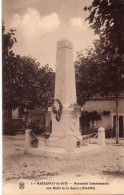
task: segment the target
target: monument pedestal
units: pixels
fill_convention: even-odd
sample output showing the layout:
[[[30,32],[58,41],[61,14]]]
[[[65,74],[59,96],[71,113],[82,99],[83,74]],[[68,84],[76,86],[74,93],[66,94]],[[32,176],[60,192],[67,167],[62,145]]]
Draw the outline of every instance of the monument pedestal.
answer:
[[[82,139],[81,135],[79,131],[79,115],[78,113],[74,113],[74,109],[70,107],[64,107],[62,111],[62,115],[61,116],[60,121],[58,121],[56,120],[56,116],[51,110],[52,120],[52,132],[50,138],[47,140],[46,145],[49,146],[54,146],[64,148],[72,148],[70,149],[74,150],[72,149],[76,147],[76,142],[81,139]]]

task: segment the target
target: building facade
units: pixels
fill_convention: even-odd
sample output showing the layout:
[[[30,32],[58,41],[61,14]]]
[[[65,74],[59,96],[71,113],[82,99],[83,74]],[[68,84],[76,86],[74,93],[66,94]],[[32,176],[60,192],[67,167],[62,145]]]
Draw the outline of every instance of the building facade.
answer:
[[[87,110],[89,112],[97,111],[101,116],[101,120],[91,122],[90,126],[95,128],[104,127],[106,129],[113,129],[115,132],[116,120],[116,103],[113,97],[105,98],[98,97],[94,97],[92,98],[84,104],[83,109],[84,107],[84,111]],[[119,137],[124,137],[124,95],[123,97],[119,97],[118,101],[118,105],[119,121]]]

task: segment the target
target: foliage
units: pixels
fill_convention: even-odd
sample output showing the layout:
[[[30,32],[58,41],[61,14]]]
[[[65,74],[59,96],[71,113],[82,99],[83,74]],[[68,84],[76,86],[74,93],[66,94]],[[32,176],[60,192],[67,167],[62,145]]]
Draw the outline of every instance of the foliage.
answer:
[[[101,85],[102,81],[101,83],[101,77],[102,71],[101,66],[103,66],[103,62],[102,64],[99,54],[100,55],[95,49],[93,51],[93,49],[89,51],[87,51],[87,56],[83,56],[83,54],[80,54],[78,57],[78,61],[81,62],[77,65],[76,63],[77,80],[76,84],[77,90],[77,99],[79,104],[81,105],[85,103],[85,101],[86,101],[95,94],[102,92],[100,89],[101,89],[100,83]]]
[[[93,0],[92,5],[88,7],[85,7],[84,10],[89,10],[90,14],[88,18],[85,20],[88,20],[91,25],[92,28],[96,34],[100,35],[100,40],[103,47],[108,51],[105,51],[111,54],[114,53],[117,55],[118,54],[123,54],[124,44],[124,28],[123,23],[124,15],[123,17],[124,9],[124,4],[123,0]]]
[[[2,59],[4,63],[7,62],[5,63],[10,63],[6,60],[8,60],[8,58],[10,58],[14,56],[14,54],[12,50],[13,45],[17,42],[16,38],[13,36],[15,35],[14,32],[16,30],[10,29],[10,31],[6,33],[5,32],[5,27],[6,26],[2,25],[2,39],[3,37],[2,42]]]
[[[12,104],[13,101],[11,95],[11,91],[14,89],[10,89],[13,87],[11,87],[11,83],[13,83],[13,74],[11,77],[10,75],[13,70],[11,70],[11,63],[15,60],[15,56],[12,50],[12,48],[14,44],[15,42],[16,44],[16,38],[14,36],[14,30],[11,29],[9,32],[5,33],[5,27],[3,24],[2,29],[2,62],[3,66],[2,68],[3,72],[2,77],[3,75],[3,106],[4,108],[9,107],[7,104],[9,97],[8,98],[9,94],[11,98],[10,99],[10,105],[14,106]],[[8,90],[10,90],[10,93],[8,93]],[[13,73],[14,75],[14,72]]]
[[[82,53],[80,58],[79,59],[80,65],[76,66],[77,73],[78,77],[77,84],[77,91],[78,103],[83,104],[91,97],[98,94],[101,96],[105,97],[106,96],[113,95],[117,98],[124,90],[124,72],[122,69],[123,64],[122,63],[119,67],[119,63],[115,63],[115,61],[112,62],[110,58],[109,60],[103,53],[103,49],[100,44],[100,40],[96,40],[94,43],[95,48],[87,51],[87,56],[82,57]]]
[[[124,47],[124,29],[123,23],[124,3],[123,1],[113,0],[115,1],[109,0],[111,1],[105,0],[93,0],[92,5],[83,9],[90,11],[89,17],[85,20],[88,20],[90,24],[95,33],[99,35],[99,39],[94,41],[94,48],[89,49],[86,56],[79,52],[78,54],[78,58],[76,62],[76,70],[78,81],[77,83],[78,101],[81,105],[92,96],[96,94],[103,96],[107,96],[112,94],[116,97],[118,97],[120,93],[124,92],[124,53],[123,55]]]
[[[110,115],[110,111],[104,111],[103,110],[102,115],[107,116],[109,116]]]
[[[3,128],[3,134],[10,135],[15,135],[18,131],[20,133],[24,133],[25,131],[25,121],[24,121],[21,119],[12,119],[14,120],[9,120],[5,122],[4,121]]]
[[[84,127],[85,127],[89,128],[90,124],[90,121],[94,122],[95,121],[101,120],[101,116],[97,111],[89,112],[86,110],[87,111],[82,111],[81,113],[81,117],[80,121],[83,126]]]
[[[18,55],[15,56],[14,52],[11,50],[15,42],[16,44],[16,40],[14,36],[14,30],[9,30],[11,31],[7,33],[5,32],[5,28],[3,25],[3,46],[2,44],[3,58],[3,108],[6,109],[14,109],[18,107],[29,108],[29,109],[34,108],[35,104],[43,107],[47,107],[50,101],[51,91],[51,86],[55,83],[51,82],[53,81],[52,74],[52,69],[47,65],[40,67],[40,64],[34,59],[30,56],[26,57],[24,56],[22,57]]]
[[[99,112],[96,111],[92,111],[94,112],[89,112],[89,117],[90,121],[93,120],[91,121],[96,121],[101,120],[101,115],[97,113]]]
[[[105,138],[115,137],[115,133],[114,129],[105,129]]]
[[[101,87],[102,95],[109,95],[110,92],[116,96],[114,97],[118,97],[121,92],[124,91],[124,53],[123,55],[124,47],[124,28],[123,24],[124,2],[120,0],[93,0],[92,5],[88,7],[85,7],[85,11],[87,8],[90,12],[90,14],[87,19],[91,25],[91,27],[94,31],[95,33],[99,35],[100,39],[98,45],[95,46],[97,57],[96,61],[98,68],[102,69],[101,73],[97,76],[99,77],[100,75],[101,79],[99,83]],[[99,62],[100,60],[101,66],[98,66]]]

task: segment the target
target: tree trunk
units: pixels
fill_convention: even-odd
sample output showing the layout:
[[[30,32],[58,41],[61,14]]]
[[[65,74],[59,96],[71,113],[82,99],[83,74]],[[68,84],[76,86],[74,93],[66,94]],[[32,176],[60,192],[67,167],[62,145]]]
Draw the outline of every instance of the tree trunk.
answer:
[[[116,144],[119,144],[119,121],[118,108],[118,98],[116,96]]]

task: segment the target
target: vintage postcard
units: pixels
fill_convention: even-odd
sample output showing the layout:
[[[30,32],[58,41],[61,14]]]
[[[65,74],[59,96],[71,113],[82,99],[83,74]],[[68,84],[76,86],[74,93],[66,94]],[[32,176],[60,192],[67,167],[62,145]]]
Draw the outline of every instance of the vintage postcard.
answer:
[[[3,100],[2,111],[3,125],[2,129],[3,149],[3,195],[31,195],[82,194],[99,194],[124,194],[124,52],[124,1],[122,0],[16,0],[2,0],[2,94]]]

